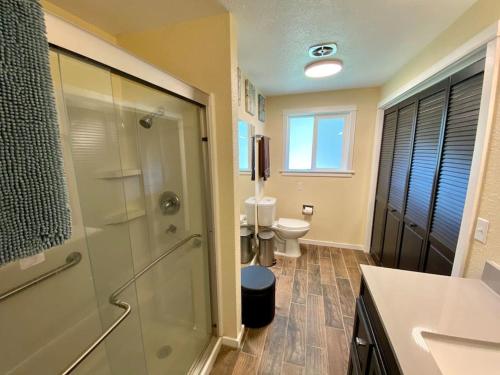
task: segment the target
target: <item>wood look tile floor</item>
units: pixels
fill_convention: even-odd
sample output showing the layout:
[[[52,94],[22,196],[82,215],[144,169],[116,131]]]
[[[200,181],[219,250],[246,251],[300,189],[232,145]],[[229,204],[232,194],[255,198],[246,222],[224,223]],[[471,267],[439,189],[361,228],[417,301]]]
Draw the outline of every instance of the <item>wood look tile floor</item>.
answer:
[[[344,375],[347,371],[349,350],[355,307],[355,298],[358,294],[361,280],[360,264],[375,264],[370,256],[360,251],[312,245],[301,245],[302,255],[297,259],[278,257],[276,265],[270,268],[276,276],[276,317],[269,326],[258,329],[246,329],[242,348],[238,350],[223,346],[210,373],[214,375],[246,374],[321,375],[325,374]]]

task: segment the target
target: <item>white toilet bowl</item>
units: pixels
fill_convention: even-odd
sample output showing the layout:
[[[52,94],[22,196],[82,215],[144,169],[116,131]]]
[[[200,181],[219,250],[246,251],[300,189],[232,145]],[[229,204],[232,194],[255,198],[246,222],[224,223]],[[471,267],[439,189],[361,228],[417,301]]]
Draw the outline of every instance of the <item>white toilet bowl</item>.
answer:
[[[285,241],[284,248],[280,248],[278,245],[278,250],[277,252],[283,255],[291,257],[300,257],[301,253],[299,245],[298,239],[306,235],[310,229],[310,223],[303,220],[296,219],[280,218],[274,223],[273,228],[280,238]]]

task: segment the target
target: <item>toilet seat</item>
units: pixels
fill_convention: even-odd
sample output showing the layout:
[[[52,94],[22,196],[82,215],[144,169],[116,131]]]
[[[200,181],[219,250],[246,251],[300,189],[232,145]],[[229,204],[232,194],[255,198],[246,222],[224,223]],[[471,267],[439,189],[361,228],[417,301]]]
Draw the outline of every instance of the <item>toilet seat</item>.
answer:
[[[277,228],[290,231],[301,231],[310,229],[310,224],[304,220],[294,219],[285,218],[281,218],[277,220],[276,226]]]

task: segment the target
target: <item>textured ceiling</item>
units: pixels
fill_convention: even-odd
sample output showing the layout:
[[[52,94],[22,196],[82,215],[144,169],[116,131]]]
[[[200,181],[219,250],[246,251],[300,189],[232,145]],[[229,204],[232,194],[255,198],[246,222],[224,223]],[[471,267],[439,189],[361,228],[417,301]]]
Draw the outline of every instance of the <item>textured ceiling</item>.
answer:
[[[216,0],[50,0],[48,1],[113,35],[141,31],[201,17],[205,17],[225,12],[224,7]]]
[[[473,4],[476,0],[253,0],[220,0],[235,16],[238,24],[239,62],[241,67],[253,80],[255,85],[267,95],[294,93],[381,85]],[[336,57],[344,61],[344,70],[336,76],[318,80],[306,78],[303,73],[304,65],[311,61],[306,51],[311,44],[336,41],[339,48]]]
[[[238,27],[239,65],[263,93],[270,95],[381,85],[473,4],[476,0],[49,0],[62,8],[114,35],[145,30],[200,17],[204,17],[224,12],[226,8],[235,15]],[[336,57],[344,61],[344,70],[336,76],[324,79],[306,78],[303,73],[304,65],[311,61],[307,53],[307,48],[313,44],[336,41],[339,48]]]

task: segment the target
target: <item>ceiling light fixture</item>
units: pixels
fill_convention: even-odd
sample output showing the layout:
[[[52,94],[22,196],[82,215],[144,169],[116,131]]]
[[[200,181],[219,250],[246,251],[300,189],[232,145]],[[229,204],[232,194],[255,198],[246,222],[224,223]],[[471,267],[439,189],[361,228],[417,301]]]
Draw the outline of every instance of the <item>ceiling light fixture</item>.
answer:
[[[332,76],[338,73],[343,69],[343,65],[341,60],[335,60],[324,60],[313,62],[305,66],[304,72],[307,77],[314,78],[320,78]]]

